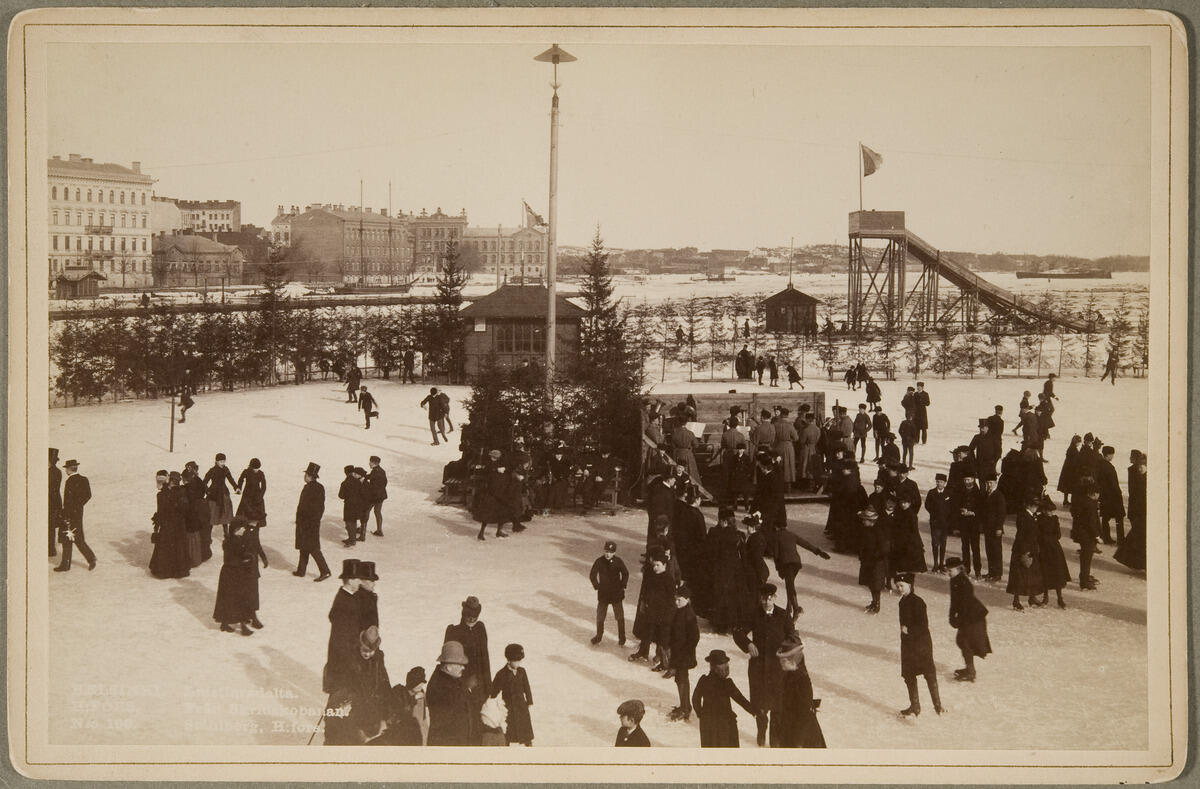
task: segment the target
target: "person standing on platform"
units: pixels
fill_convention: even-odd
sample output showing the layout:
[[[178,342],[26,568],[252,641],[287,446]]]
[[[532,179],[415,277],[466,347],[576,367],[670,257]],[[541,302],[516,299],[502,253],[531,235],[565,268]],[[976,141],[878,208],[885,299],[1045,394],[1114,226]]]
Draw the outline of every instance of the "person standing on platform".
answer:
[[[62,482],[63,477],[62,472],[57,466],[60,451],[56,448],[49,448],[49,472],[48,476],[49,488],[49,502],[48,515],[49,557],[57,557],[56,542],[57,535],[63,515]]]
[[[67,476],[64,486],[63,501],[63,518],[60,524],[59,540],[63,546],[62,557],[58,566],[53,569],[57,572],[70,571],[73,547],[77,547],[88,562],[89,570],[94,570],[97,563],[95,556],[85,540],[83,509],[92,496],[88,478],[78,473],[79,461],[72,459],[64,464]]]
[[[937,715],[944,713],[940,697],[933,654],[932,640],[929,629],[926,604],[914,591],[914,574],[902,573],[896,577],[896,583],[902,596],[898,606],[901,636],[901,671],[909,696],[909,706],[900,712],[900,716],[918,716],[921,710],[917,680],[919,676],[924,676]]]
[[[325,507],[325,489],[318,481],[320,465],[310,462],[304,473],[304,486],[301,492],[296,512],[295,547],[299,552],[298,569],[292,573],[298,577],[305,577],[309,556],[313,557],[317,565],[319,574],[315,581],[319,582],[331,577],[331,573],[321,549],[320,536],[320,526]]]
[[[949,625],[957,630],[956,641],[964,660],[964,668],[955,670],[954,676],[957,681],[974,682],[976,678],[975,657],[984,658],[992,652],[987,630],[986,618],[988,610],[976,597],[962,560],[952,556],[946,563],[951,575],[949,586],[950,592]]]

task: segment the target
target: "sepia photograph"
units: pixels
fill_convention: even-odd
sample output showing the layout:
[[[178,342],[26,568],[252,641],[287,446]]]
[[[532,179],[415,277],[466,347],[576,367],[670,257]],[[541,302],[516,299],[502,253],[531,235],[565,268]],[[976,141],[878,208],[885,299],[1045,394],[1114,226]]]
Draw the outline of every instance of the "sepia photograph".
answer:
[[[21,13],[9,31],[9,758],[23,775],[45,778],[247,780],[1130,782],[1177,777],[1187,759],[1187,48],[1181,22],[1165,12],[647,9],[61,9]]]

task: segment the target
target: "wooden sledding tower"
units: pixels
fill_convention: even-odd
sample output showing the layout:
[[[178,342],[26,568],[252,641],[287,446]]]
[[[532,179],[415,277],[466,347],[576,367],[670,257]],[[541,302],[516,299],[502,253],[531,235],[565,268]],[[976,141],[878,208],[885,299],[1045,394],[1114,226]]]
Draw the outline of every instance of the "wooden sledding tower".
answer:
[[[984,307],[991,316],[1018,325],[1044,321],[1069,331],[1082,333],[1087,328],[1080,319],[1059,314],[1046,315],[1005,289],[988,282],[906,229],[904,211],[858,211],[849,213],[848,314],[847,328],[851,331],[904,330],[929,331],[940,328],[976,329],[985,322]],[[908,281],[906,266],[910,256],[920,263],[922,269],[913,282]],[[942,280],[955,289],[953,298],[939,302],[939,286]],[[882,251],[863,248],[864,239],[887,242]]]

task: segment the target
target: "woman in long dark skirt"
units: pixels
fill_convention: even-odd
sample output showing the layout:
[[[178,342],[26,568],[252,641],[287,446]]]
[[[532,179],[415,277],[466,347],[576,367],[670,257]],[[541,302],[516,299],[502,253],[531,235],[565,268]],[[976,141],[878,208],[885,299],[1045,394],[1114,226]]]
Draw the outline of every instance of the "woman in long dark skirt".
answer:
[[[735,515],[732,508],[723,508],[719,512],[717,525],[707,534],[704,544],[712,585],[709,621],[715,632],[723,634],[741,622],[742,616],[741,610],[745,587],[739,533],[735,525]]]
[[[154,547],[149,566],[151,574],[157,578],[180,578],[189,576],[186,529],[184,520],[185,512],[181,510],[178,483],[180,479],[179,473],[160,470],[155,477],[159,487],[157,495],[157,508],[152,520],[154,524]]]
[[[1019,600],[1019,596],[1026,596],[1030,605],[1034,607],[1040,607],[1045,604],[1035,599],[1036,595],[1042,594],[1045,590],[1042,580],[1042,574],[1040,562],[1040,542],[1038,536],[1037,511],[1041,499],[1032,497],[1026,500],[1025,505],[1017,514],[1016,531],[1010,557],[1009,568],[1009,578],[1006,588],[1007,593],[1013,595],[1012,608],[1018,611],[1025,610]]]
[[[783,673],[779,687],[781,698],[776,712],[772,713],[772,717],[778,716],[777,722],[773,719],[771,726],[779,726],[778,747],[803,748],[827,748],[817,716],[812,684],[805,661],[802,644],[798,637],[790,637],[783,642],[775,654]]]
[[[242,518],[235,516],[231,522],[229,535],[223,542],[224,560],[220,574],[213,618],[222,624],[220,629],[225,632],[234,632],[234,623],[240,624],[240,632],[244,637],[254,634],[249,628],[252,620],[257,621],[255,610],[257,605],[257,558],[245,532],[248,523]]]
[[[266,515],[264,498],[266,487],[265,475],[261,470],[261,461],[257,458],[252,458],[249,462],[248,467],[241,473],[236,486],[243,491],[235,514],[260,527],[265,526]]]
[[[1074,435],[1067,450],[1057,483],[1057,490],[1063,494],[1063,504],[1067,507],[1071,502],[1071,496],[1077,487],[1079,478],[1078,469],[1078,461],[1079,449],[1082,439],[1080,435]]]
[[[1039,558],[1044,590],[1042,600],[1042,605],[1048,604],[1048,595],[1050,590],[1056,591],[1058,608],[1066,608],[1062,593],[1062,589],[1071,579],[1066,559],[1060,543],[1061,529],[1058,517],[1054,514],[1055,506],[1048,496],[1044,496],[1036,517],[1038,532]]]
[[[1139,450],[1131,450],[1130,457],[1131,464],[1128,469],[1128,502],[1127,513],[1130,525],[1130,529],[1116,551],[1113,558],[1128,568],[1142,571],[1146,570],[1145,545],[1147,462],[1146,456]]]

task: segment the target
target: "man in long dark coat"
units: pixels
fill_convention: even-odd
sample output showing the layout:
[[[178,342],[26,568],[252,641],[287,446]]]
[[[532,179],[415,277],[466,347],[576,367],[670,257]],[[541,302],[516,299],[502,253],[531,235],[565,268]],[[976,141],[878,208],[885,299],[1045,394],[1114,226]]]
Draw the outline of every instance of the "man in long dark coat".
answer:
[[[384,501],[388,498],[387,491],[387,476],[385,471],[382,467],[380,457],[372,455],[369,460],[370,471],[367,476],[367,487],[370,495],[371,507],[375,517],[376,528],[372,533],[376,536],[383,536],[382,527],[382,509]]]
[[[64,484],[63,503],[63,518],[60,525],[59,539],[63,546],[62,558],[59,565],[53,569],[57,572],[70,571],[73,547],[77,547],[88,562],[90,571],[96,567],[96,557],[85,541],[83,509],[91,497],[90,483],[86,477],[78,473],[78,460],[69,460],[63,465],[68,475]]]
[[[699,720],[700,740],[701,747],[740,747],[736,721],[736,714],[732,709],[731,701],[735,701],[750,714],[757,715],[757,711],[729,676],[729,658],[723,650],[715,649],[704,659],[710,664],[710,671],[699,678],[692,696],[692,706]]]
[[[1003,405],[995,405],[993,415],[989,416],[986,420],[988,427],[988,436],[993,441],[995,448],[995,457],[998,459],[1003,456],[1003,440],[1004,430]]]
[[[49,541],[48,550],[49,557],[57,556],[56,543],[56,538],[62,516],[63,507],[62,494],[62,472],[57,466],[60,451],[56,448],[49,448],[49,471],[48,475],[49,489],[48,532]]]
[[[1124,539],[1124,519],[1126,512],[1116,470],[1113,463],[1115,449],[1110,446],[1103,446],[1102,458],[1096,465],[1096,481],[1100,494],[1101,540],[1108,546],[1114,543],[1110,521],[1115,521],[1116,529],[1116,544],[1120,545]]]
[[[691,593],[685,583],[680,583],[674,593],[675,610],[669,627],[668,646],[669,664],[663,678],[674,678],[678,690],[679,705],[669,713],[670,720],[688,720],[691,712],[690,670],[696,666],[696,648],[699,638],[699,630],[696,616],[690,601]]]
[[[482,606],[477,597],[469,596],[461,605],[460,623],[446,626],[443,643],[454,641],[461,644],[468,662],[463,678],[472,702],[473,714],[471,719],[470,740],[472,744],[479,744],[482,734],[480,710],[484,702],[491,694],[491,674],[487,629],[479,618]]]
[[[361,615],[359,602],[355,595],[359,587],[359,559],[345,559],[340,577],[342,585],[337,591],[328,616],[331,626],[327,652],[327,660],[323,673],[323,691],[329,693],[341,689],[347,689],[352,686],[355,668],[359,656]]]
[[[432,746],[465,746],[479,743],[471,736],[480,730],[480,705],[475,703],[464,675],[469,666],[468,658],[461,643],[449,641],[443,644],[437,667],[430,678],[426,692],[426,707],[429,713],[429,730],[426,744]]]
[[[984,512],[982,523],[985,551],[987,558],[987,572],[986,579],[990,581],[1000,581],[1003,575],[1003,558],[1002,541],[1004,524],[1007,518],[1007,499],[997,488],[997,482],[994,478],[986,480]]]
[[[967,576],[965,566],[958,557],[951,557],[946,563],[951,573],[950,586],[949,624],[957,630],[956,643],[964,658],[964,668],[956,670],[954,674],[956,680],[974,682],[976,678],[974,657],[984,658],[992,652],[986,624],[987,608],[976,598],[973,586]]]
[[[974,463],[980,482],[997,479],[996,465],[1000,459],[1000,448],[991,435],[987,419],[980,419],[978,423],[979,431],[971,440],[969,446],[970,458]]]
[[[624,563],[616,554],[617,546],[615,542],[610,540],[605,542],[603,555],[595,560],[589,573],[589,579],[597,594],[596,623],[596,634],[591,640],[592,645],[599,644],[603,636],[605,621],[608,609],[611,605],[617,625],[619,645],[623,646],[626,641],[623,601],[629,577],[628,569]]]
[[[935,710],[939,715],[943,713],[938,686],[926,606],[922,598],[916,595],[913,588],[914,577],[912,573],[903,573],[897,576],[896,581],[902,596],[898,606],[901,635],[901,671],[909,696],[910,706],[899,713],[903,716],[918,716],[921,710],[917,681],[918,676],[924,676]]]
[[[1145,455],[1140,450],[1130,450],[1130,465],[1127,470],[1128,488],[1128,515],[1130,530],[1114,555],[1115,560],[1134,570],[1145,570],[1145,546],[1147,463]]]
[[[320,536],[320,527],[325,507],[325,489],[318,481],[320,465],[310,462],[304,474],[305,483],[301,492],[296,513],[295,546],[299,553],[297,570],[293,574],[298,577],[305,577],[309,556],[313,557],[320,572],[315,582],[323,581],[331,576],[330,570],[321,549]]]
[[[928,408],[931,402],[928,392],[925,391],[923,382],[918,381],[916,385],[916,389],[913,400],[913,418],[914,424],[920,432],[920,440],[922,444],[926,444],[929,424],[928,419]]]
[[[354,466],[349,465],[344,467],[345,477],[340,485],[338,496],[343,502],[343,521],[347,534],[347,539],[342,542],[345,547],[352,547],[358,540],[360,534],[365,534],[365,526],[361,523],[367,503],[365,489],[361,479],[356,475],[356,470]]]
[[[961,539],[963,563],[972,566],[977,580],[981,578],[982,564],[980,549],[981,524],[985,511],[986,501],[982,492],[975,484],[974,475],[968,475],[963,478],[963,486],[955,496],[954,511],[956,515],[955,519]]]
[[[771,747],[778,747],[778,730],[772,720],[777,713],[782,675],[776,653],[785,639],[798,637],[793,622],[785,610],[775,605],[776,586],[772,584],[763,584],[758,592],[759,604],[753,614],[749,628],[734,630],[734,639],[740,649],[750,655],[748,670],[750,699],[752,705],[761,712],[757,719],[757,742],[761,746],[766,744],[769,730]]]

